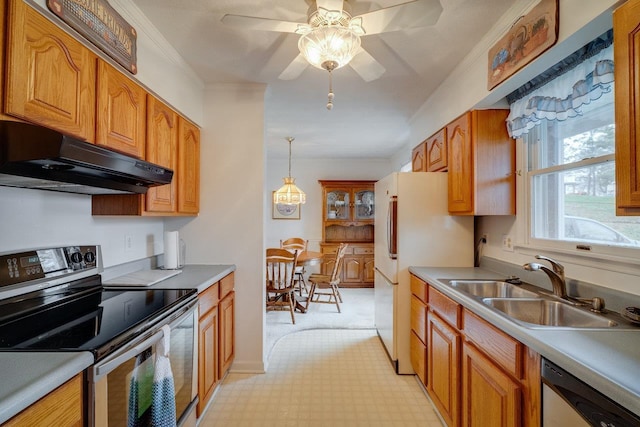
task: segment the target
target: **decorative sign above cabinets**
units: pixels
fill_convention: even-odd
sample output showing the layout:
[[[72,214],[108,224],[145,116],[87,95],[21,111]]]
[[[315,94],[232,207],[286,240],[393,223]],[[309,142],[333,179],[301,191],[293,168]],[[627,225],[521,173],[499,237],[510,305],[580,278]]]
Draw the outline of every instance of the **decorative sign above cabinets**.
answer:
[[[47,7],[71,27],[133,74],[137,74],[136,55],[136,44],[137,34],[135,29],[105,0],[47,0]]]

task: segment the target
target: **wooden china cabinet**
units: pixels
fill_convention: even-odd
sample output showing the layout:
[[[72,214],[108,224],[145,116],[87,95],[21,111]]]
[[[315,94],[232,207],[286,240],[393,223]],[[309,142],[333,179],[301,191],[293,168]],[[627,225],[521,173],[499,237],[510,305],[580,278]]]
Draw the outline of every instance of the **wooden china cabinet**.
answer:
[[[349,245],[345,254],[341,276],[341,287],[372,287],[374,280],[374,221],[375,217],[374,192],[375,181],[349,181],[321,180],[323,195],[322,233],[321,252],[326,255],[322,267],[323,274],[331,274],[334,263],[333,254],[335,254],[340,243],[345,243]]]

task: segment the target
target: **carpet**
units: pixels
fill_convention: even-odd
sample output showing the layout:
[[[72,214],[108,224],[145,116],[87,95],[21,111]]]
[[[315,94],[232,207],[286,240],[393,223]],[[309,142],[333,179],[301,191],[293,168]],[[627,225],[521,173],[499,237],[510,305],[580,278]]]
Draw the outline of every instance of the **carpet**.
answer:
[[[306,313],[295,312],[296,324],[292,324],[289,311],[270,311],[266,313],[266,350],[269,357],[276,342],[286,335],[303,330],[318,329],[374,329],[374,288],[340,288],[344,303],[340,303],[341,313],[337,312],[336,306],[332,304],[323,304],[311,303]]]

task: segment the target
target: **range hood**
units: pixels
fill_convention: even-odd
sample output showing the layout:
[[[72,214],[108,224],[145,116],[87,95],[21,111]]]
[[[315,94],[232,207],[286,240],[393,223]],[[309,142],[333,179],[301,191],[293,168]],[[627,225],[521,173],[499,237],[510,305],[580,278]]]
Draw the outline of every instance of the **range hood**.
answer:
[[[170,183],[173,176],[172,170],[106,148],[82,141],[47,128],[31,124],[8,121],[0,121],[0,186],[6,186],[85,194],[144,194],[151,187]]]

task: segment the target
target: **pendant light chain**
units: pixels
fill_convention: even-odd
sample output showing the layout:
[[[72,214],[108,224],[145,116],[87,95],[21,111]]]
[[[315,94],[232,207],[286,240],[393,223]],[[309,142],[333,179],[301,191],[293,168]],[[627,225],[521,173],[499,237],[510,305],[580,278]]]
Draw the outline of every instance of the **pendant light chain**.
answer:
[[[327,110],[331,110],[333,108],[333,104],[334,94],[332,88],[332,69],[328,69],[329,77],[329,85],[328,102],[326,106]]]

